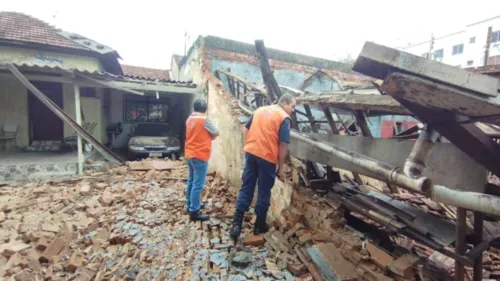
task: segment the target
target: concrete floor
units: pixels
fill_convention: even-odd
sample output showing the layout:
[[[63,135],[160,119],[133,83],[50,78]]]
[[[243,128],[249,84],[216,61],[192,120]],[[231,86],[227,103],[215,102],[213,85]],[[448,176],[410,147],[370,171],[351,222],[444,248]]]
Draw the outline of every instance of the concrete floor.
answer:
[[[77,152],[13,152],[9,153],[5,152],[0,152],[0,165],[8,165],[31,164],[58,164],[77,163]]]

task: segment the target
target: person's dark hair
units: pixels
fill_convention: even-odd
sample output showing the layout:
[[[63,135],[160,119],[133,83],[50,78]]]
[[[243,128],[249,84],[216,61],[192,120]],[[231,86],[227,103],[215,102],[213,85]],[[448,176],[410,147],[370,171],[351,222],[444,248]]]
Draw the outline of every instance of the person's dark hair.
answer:
[[[193,105],[193,108],[195,112],[205,113],[207,110],[207,104],[204,100],[200,99],[196,99]]]
[[[284,93],[286,94],[283,94],[280,98],[278,102],[279,105],[288,104],[292,103],[292,102],[295,98],[294,96],[288,93]]]

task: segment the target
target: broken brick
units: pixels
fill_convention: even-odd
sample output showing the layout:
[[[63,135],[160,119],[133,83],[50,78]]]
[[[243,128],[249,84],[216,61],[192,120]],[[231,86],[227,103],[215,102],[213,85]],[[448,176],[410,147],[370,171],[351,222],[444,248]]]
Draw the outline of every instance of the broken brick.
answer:
[[[311,241],[313,238],[313,234],[311,232],[307,232],[305,233],[301,236],[298,239],[299,244],[303,245],[307,242]]]
[[[248,245],[254,246],[258,246],[263,245],[265,244],[265,240],[264,235],[265,234],[255,235],[253,233],[246,235],[243,241],[243,244],[246,246],[250,246]]]
[[[73,253],[70,258],[67,266],[67,270],[71,272],[75,272],[79,267],[83,265],[84,256],[83,253],[79,252],[73,252]]]
[[[297,276],[304,272],[305,268],[306,267],[302,264],[293,264],[289,263],[287,266],[287,269],[296,276]]]
[[[36,244],[36,246],[35,248],[40,251],[44,251],[48,246],[50,243],[48,239],[44,237],[40,237],[42,238],[39,238]]]
[[[2,254],[3,255],[7,257],[9,257],[16,253],[18,253],[31,247],[31,245],[20,242],[14,242],[16,243],[9,244],[7,245]]]
[[[420,259],[416,256],[412,254],[409,253],[402,256],[397,259],[389,266],[389,270],[395,274],[405,278],[409,278],[413,276],[414,274],[414,269],[416,265],[420,262]]]
[[[42,254],[39,259],[42,263],[50,262],[54,256],[58,255],[67,244],[66,240],[59,238],[55,238],[45,250]]]
[[[370,255],[370,257],[374,263],[385,271],[391,265],[393,261],[393,257],[386,252],[370,242],[367,242],[366,247],[367,250]]]
[[[91,186],[88,184],[83,184],[80,188],[79,193],[83,195],[89,195],[91,190]]]

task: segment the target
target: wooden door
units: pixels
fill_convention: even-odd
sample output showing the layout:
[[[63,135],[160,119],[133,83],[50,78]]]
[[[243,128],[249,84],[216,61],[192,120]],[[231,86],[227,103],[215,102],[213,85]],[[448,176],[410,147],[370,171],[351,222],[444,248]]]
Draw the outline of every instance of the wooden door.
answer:
[[[34,95],[29,90],[29,109],[30,131],[30,141],[47,141],[49,140],[62,141],[64,137],[64,132],[63,121],[59,118],[44,104]],[[35,82],[34,85],[56,104],[61,108],[63,108],[63,89],[61,83],[45,82]]]

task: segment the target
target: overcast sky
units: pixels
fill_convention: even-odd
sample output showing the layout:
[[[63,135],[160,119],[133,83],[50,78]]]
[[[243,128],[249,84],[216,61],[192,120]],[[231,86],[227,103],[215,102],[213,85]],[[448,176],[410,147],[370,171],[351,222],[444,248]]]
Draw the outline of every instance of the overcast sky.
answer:
[[[38,18],[67,31],[75,32],[116,49],[127,64],[166,69],[170,68],[170,57],[173,53],[184,54],[185,33],[187,32],[191,43],[200,35],[213,35],[251,43],[262,38],[268,47],[335,60],[339,60],[348,56],[356,57],[365,41],[372,41],[393,47],[397,47],[428,40],[433,32],[437,36],[460,30],[467,24],[500,15],[500,0],[422,0],[418,1],[390,0],[302,1],[254,0],[250,1],[186,0],[171,1],[149,0],[118,1],[104,0],[71,1],[67,0],[0,0],[0,10],[22,12]]]

